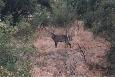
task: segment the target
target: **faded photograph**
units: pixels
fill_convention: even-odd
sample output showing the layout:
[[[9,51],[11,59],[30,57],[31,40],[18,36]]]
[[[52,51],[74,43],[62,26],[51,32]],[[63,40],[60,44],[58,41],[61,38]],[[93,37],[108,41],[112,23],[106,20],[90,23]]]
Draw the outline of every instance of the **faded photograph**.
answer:
[[[0,0],[0,77],[115,77],[115,0]]]

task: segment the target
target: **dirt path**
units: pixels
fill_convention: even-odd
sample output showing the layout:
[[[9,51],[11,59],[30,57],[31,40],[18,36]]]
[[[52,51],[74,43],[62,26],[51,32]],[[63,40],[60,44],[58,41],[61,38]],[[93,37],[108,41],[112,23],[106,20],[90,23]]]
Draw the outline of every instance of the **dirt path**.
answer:
[[[97,37],[94,39],[93,33],[86,30],[84,30],[84,25],[82,21],[77,21],[71,25],[73,26],[69,28],[69,32],[67,33],[71,34],[71,33],[75,35],[71,38],[74,40],[70,41],[72,48],[67,48],[63,47],[66,45],[63,43],[59,43],[57,48],[55,48],[54,43],[50,36],[45,30],[39,31],[37,32],[39,33],[37,38],[34,44],[37,49],[38,47],[38,51],[39,55],[36,58],[34,62],[33,75],[33,77],[104,77],[107,71],[106,71],[109,64],[108,65],[106,56],[107,58],[108,51],[110,48],[110,43],[103,38],[99,37]],[[64,33],[64,29],[55,28],[54,31],[56,33],[61,34],[59,33]],[[78,28],[79,25],[79,30]],[[49,29],[51,32],[50,28]]]

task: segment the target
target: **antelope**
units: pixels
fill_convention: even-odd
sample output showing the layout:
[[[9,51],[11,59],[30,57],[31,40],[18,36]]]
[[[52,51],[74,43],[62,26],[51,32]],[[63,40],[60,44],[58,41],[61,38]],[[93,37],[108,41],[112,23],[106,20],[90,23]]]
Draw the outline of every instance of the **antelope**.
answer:
[[[51,34],[51,37],[55,44],[55,48],[57,48],[58,42],[64,42],[68,47],[68,44],[71,49],[71,47],[70,41],[72,41],[72,36],[67,35],[67,31],[66,29],[66,34],[60,35],[55,34],[54,32],[49,32],[51,31],[47,30],[44,23],[42,23],[41,26],[42,28],[46,28],[44,29]]]
[[[51,38],[52,38],[55,44],[55,48],[57,48],[58,41],[59,42],[64,42],[68,47],[68,44],[71,49],[71,45],[69,41],[72,41],[72,37],[67,35],[57,35],[53,33],[50,34],[52,34]]]

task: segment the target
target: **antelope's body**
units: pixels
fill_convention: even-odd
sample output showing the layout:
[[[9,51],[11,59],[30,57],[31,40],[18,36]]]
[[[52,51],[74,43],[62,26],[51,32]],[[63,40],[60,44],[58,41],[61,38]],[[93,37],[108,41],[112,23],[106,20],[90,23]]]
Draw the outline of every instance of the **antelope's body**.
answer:
[[[72,37],[65,35],[57,35],[53,33],[50,33],[53,35],[51,37],[55,43],[55,47],[57,47],[58,42],[64,42],[65,44],[70,46],[71,48],[71,45],[69,41],[73,40],[72,39]]]

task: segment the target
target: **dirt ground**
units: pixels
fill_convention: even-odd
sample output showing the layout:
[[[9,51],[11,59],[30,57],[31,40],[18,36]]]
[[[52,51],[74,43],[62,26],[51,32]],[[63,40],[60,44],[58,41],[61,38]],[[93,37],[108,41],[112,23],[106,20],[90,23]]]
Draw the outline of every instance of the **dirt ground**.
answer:
[[[33,62],[34,66],[33,71],[32,73],[33,77],[103,77],[108,74],[107,73],[109,65],[109,64],[107,61],[107,56],[109,52],[108,52],[111,46],[109,42],[104,38],[100,36],[94,37],[93,33],[85,29],[84,28],[84,23],[81,21],[76,21],[72,24],[71,25],[73,26],[66,28],[56,28],[48,27],[45,29],[38,28],[37,31],[38,34],[35,40],[34,45],[38,50],[38,55],[34,60]],[[65,49],[65,43],[61,42],[58,44],[57,48],[55,48],[54,41],[52,40],[50,32],[52,32],[59,35],[68,33],[67,34],[72,37],[72,41],[70,41],[72,47],[66,47]]]

